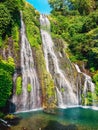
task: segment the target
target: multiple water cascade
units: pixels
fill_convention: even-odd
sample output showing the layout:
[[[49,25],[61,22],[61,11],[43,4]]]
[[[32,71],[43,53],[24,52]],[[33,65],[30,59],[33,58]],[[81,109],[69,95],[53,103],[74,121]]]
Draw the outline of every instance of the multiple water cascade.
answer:
[[[46,15],[40,15],[41,33],[42,38],[43,46],[44,55],[46,63],[46,68],[49,73],[50,73],[52,78],[53,78],[56,88],[56,93],[58,102],[58,106],[61,107],[71,106],[75,105],[81,105],[82,103],[82,95],[84,95],[84,100],[87,98],[87,94],[89,91],[92,95],[92,99],[93,98],[93,94],[95,89],[94,83],[92,83],[91,77],[82,72],[81,71],[78,66],[79,65],[75,65],[75,68],[73,68],[73,64],[70,61],[66,55],[64,55],[65,59],[65,63],[62,64],[64,64],[68,65],[64,68],[62,69],[61,65],[62,63],[59,63],[62,61],[59,59],[63,59],[63,56],[61,52],[56,52],[55,50],[56,47],[51,37],[50,32],[50,23]],[[84,102],[84,105],[86,105],[86,101],[85,101]],[[92,104],[93,106],[93,101]]]
[[[14,89],[14,93],[12,101],[14,105],[15,103],[15,108],[16,110],[14,111],[24,111],[34,109],[41,108],[41,91],[39,82],[38,78],[34,64],[34,60],[32,54],[32,50],[26,36],[25,31],[25,27],[24,23],[22,19],[22,12],[21,15],[21,66],[22,82],[22,93],[19,95],[18,96],[15,91]],[[17,74],[15,74],[14,81],[16,78]]]
[[[84,95],[84,100],[87,98],[87,94],[89,91],[92,95],[92,99],[95,88],[94,84],[92,82],[91,77],[82,72],[81,71],[77,64],[75,64],[73,65],[68,58],[65,53],[63,55],[62,51],[57,51],[57,48],[59,48],[56,43],[54,44],[50,34],[50,23],[46,15],[40,15],[41,32],[43,47],[44,56],[46,64],[46,69],[49,74],[50,74],[52,79],[53,79],[55,86],[55,92],[57,99],[57,105],[62,108],[81,105],[83,100],[81,95]],[[13,77],[13,81],[15,85],[18,77],[22,77],[22,90],[21,94],[16,94],[17,84],[14,88],[13,93],[12,103],[14,104],[14,106],[15,111],[24,111],[41,108],[42,104],[41,97],[42,97],[41,92],[41,90],[39,82],[34,63],[33,55],[32,54],[32,50],[26,36],[25,31],[25,27],[24,23],[22,19],[22,12],[21,15],[21,73],[19,74],[17,74],[17,70],[15,73]],[[85,101],[84,102],[84,105],[86,105]],[[94,105],[93,102],[92,100],[92,105]],[[65,65],[63,66],[63,68],[61,64]]]
[[[59,63],[59,59],[58,59],[56,54],[54,50],[54,44],[53,42],[49,31],[50,27],[50,23],[48,19],[45,15],[40,15],[40,22],[41,26],[42,30],[41,28],[41,33],[43,45],[44,56],[45,58],[47,71],[50,73],[54,80],[56,86],[56,90],[58,102],[58,106],[61,107],[63,107],[73,105],[77,105],[78,103],[78,99],[76,94],[75,94],[73,89],[74,89],[71,83],[67,78],[66,74],[64,72],[60,67]],[[51,59],[52,63],[53,69],[54,72],[51,72],[50,63],[49,65]],[[51,74],[53,73],[53,75]]]

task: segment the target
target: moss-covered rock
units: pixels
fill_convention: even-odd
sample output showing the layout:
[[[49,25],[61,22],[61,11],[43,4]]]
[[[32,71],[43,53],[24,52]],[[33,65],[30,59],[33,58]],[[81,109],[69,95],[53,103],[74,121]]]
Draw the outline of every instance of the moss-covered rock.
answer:
[[[35,52],[36,64],[37,68],[40,81],[40,82],[42,89],[42,95],[43,107],[46,108],[55,108],[56,106],[56,100],[57,102],[56,98],[54,82],[52,78],[48,72],[47,72],[46,68],[45,61],[41,45],[40,44],[38,48],[35,48]]]
[[[31,92],[32,89],[31,84],[28,84],[27,87],[27,91],[30,92]]]
[[[22,93],[22,79],[19,75],[19,77],[17,77],[16,82],[16,94],[19,95]]]

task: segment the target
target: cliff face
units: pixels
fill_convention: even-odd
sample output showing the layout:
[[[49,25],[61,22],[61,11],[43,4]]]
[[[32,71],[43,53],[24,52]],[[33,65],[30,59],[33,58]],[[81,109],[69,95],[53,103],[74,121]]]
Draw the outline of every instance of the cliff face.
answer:
[[[95,88],[90,77],[86,74],[82,73],[77,64],[72,64],[66,52],[67,45],[62,39],[57,37],[52,40],[50,29],[50,23],[46,15],[40,15],[32,6],[25,2],[21,15],[19,12],[18,19],[19,25],[14,24],[12,31],[12,35],[8,36],[6,35],[3,41],[3,43],[0,49],[0,57],[1,62],[0,66],[1,71],[6,71],[10,75],[10,79],[11,83],[9,85],[9,81],[3,85],[3,91],[6,85],[11,86],[8,93],[8,96],[6,97],[5,104],[1,105],[1,107],[5,107],[7,101],[10,97],[11,109],[12,112],[17,111],[24,111],[34,109],[47,108],[50,112],[52,108],[59,107],[63,107],[75,105],[94,105],[95,101],[97,97],[94,91]],[[4,100],[3,94],[0,100]],[[6,82],[4,81],[0,81],[1,83]],[[4,92],[7,93],[7,90]]]
[[[13,79],[10,80],[13,82],[13,85],[11,85],[11,89],[8,91],[10,92],[9,96],[6,100],[10,98],[11,95],[11,110],[12,112],[16,111],[25,110],[33,109],[33,106],[31,109],[30,104],[32,104],[36,101],[30,101],[33,103],[29,103],[30,102],[29,98],[31,94],[31,91],[34,91],[34,93],[36,93],[35,90],[34,89],[35,85],[32,85],[31,87],[32,82],[36,82],[34,81],[32,81],[31,76],[29,77],[28,75],[27,82],[28,82],[25,86],[28,94],[24,95],[22,94],[24,93],[23,84],[25,84],[25,80],[27,79],[23,80],[23,76],[24,77],[22,74],[23,72],[23,68],[21,65],[22,59],[21,54],[23,46],[23,43],[21,42],[26,42],[21,40],[23,39],[22,36],[21,28],[22,28],[21,22],[22,21],[18,20],[20,26],[14,25],[13,33],[10,37],[6,35],[6,38],[2,41],[3,43],[0,49],[1,55],[1,61],[8,62],[8,59],[11,58],[13,62],[14,66],[14,69],[11,74],[10,74]],[[34,63],[35,64],[29,63],[33,65],[37,73],[37,77],[38,77],[37,81],[39,82],[40,86],[40,93],[41,107],[43,106],[44,108],[48,107],[50,108],[54,107],[55,99],[52,102],[48,100],[51,96],[51,91],[54,95],[54,92],[52,92],[53,89],[52,87],[54,86],[51,76],[47,73],[46,68],[44,57],[42,49],[40,33],[40,32],[39,13],[30,5],[27,3],[25,3],[24,8],[22,11],[23,13],[23,20],[25,24],[24,27],[25,28],[24,32],[32,49],[32,58],[34,58]],[[28,102],[29,106],[27,109],[21,109],[22,104],[19,103],[18,106],[17,103],[20,102],[24,97],[24,100],[26,95],[28,95],[27,101]],[[26,57],[24,57],[24,65],[28,63],[26,59]],[[30,70],[30,75],[35,75],[33,71],[32,73]],[[20,20],[20,13],[18,17]],[[23,104],[27,102],[26,101],[25,100]],[[27,45],[25,47],[29,48],[27,46]],[[23,48],[27,50],[29,49]],[[23,36],[24,38],[24,33]],[[25,72],[27,71],[26,69]],[[32,83],[35,84],[37,83]],[[35,105],[37,106],[36,103]],[[27,51],[26,53],[28,53]],[[12,90],[13,88],[13,92]],[[2,98],[1,100],[3,100]],[[28,57],[29,59],[29,56]],[[6,87],[6,84],[5,85]],[[37,88],[36,89],[37,91]],[[51,89],[48,89],[49,88]],[[17,98],[18,97],[20,98]]]

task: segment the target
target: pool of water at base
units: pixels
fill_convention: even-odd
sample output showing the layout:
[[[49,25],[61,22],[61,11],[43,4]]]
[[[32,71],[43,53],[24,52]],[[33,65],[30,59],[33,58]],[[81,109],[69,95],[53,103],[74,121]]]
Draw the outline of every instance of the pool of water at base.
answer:
[[[11,130],[98,130],[98,111],[94,110],[87,108],[89,109],[85,109],[83,108],[78,107],[76,108],[72,108],[60,109],[56,109],[55,112],[56,113],[50,114],[43,112],[43,110],[28,112],[15,114],[20,117],[21,117],[21,119],[17,125],[12,127]]]

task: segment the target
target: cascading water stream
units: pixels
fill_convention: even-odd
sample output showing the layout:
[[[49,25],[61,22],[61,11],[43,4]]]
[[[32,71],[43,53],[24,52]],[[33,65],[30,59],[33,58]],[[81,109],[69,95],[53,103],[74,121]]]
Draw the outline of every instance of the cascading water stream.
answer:
[[[81,73],[83,75],[84,78],[84,85],[83,86],[85,87],[83,88],[83,93],[85,98],[86,96],[88,91],[88,88],[92,94],[92,98],[93,98],[93,94],[95,90],[95,86],[94,83],[92,82],[91,77],[84,73],[82,72],[81,71],[79,67],[77,64],[74,64],[75,65],[75,67],[78,73]],[[93,103],[92,103],[93,106]],[[82,85],[81,85],[82,86]],[[93,99],[92,99],[93,100]],[[86,104],[85,105],[86,105]]]
[[[43,45],[43,49],[46,63],[46,68],[49,73],[51,73],[50,70],[49,57],[50,56],[53,63],[54,73],[53,77],[52,74],[50,75],[54,78],[55,86],[56,84],[56,89],[58,101],[58,105],[59,107],[63,107],[67,105],[68,106],[73,105],[77,105],[78,103],[78,99],[76,95],[73,91],[72,85],[67,78],[67,77],[63,70],[60,68],[59,63],[59,59],[58,59],[56,54],[54,50],[54,43],[53,43],[49,30],[50,32],[50,23],[48,19],[45,15],[40,15],[41,32],[41,33]]]
[[[61,51],[55,50],[57,49],[53,41],[50,34],[50,23],[48,19],[45,15],[40,15],[41,33],[43,46],[43,50],[45,59],[47,72],[50,74],[52,79],[53,79],[55,86],[55,92],[57,100],[57,103],[58,107],[65,107],[77,106],[82,104],[82,93],[84,96],[83,102],[86,98],[87,100],[87,93],[90,92],[91,92],[93,98],[93,94],[95,89],[95,87],[93,83],[92,82],[91,77],[85,74],[79,69],[78,65],[73,65],[70,61],[66,55],[64,55]],[[25,27],[24,23],[22,19],[22,12],[21,15],[21,73],[17,74],[17,72],[15,72],[13,79],[15,85],[18,76],[20,75],[22,78],[22,93],[18,95],[16,93],[16,88],[14,88],[13,92],[12,103],[13,103],[15,107],[15,111],[24,111],[41,108],[42,103],[41,102],[41,90],[39,82],[34,63],[33,55],[32,54],[32,50],[26,36],[25,31]],[[61,62],[63,61],[61,60],[65,60],[66,62]],[[61,66],[62,63],[65,65],[63,66]],[[92,100],[92,105],[94,105],[93,103],[93,99]],[[87,103],[83,104],[86,105],[86,104]]]
[[[32,54],[32,50],[28,41],[26,37],[25,31],[25,27],[24,23],[22,19],[22,12],[21,15],[21,65],[22,81],[22,93],[19,95],[18,95],[15,93],[13,97],[12,101],[15,105],[16,107],[16,111],[24,111],[34,109],[41,108],[41,91],[39,82],[36,71],[34,64],[34,60]],[[29,89],[29,91],[27,90]],[[29,85],[29,88],[28,87]]]

